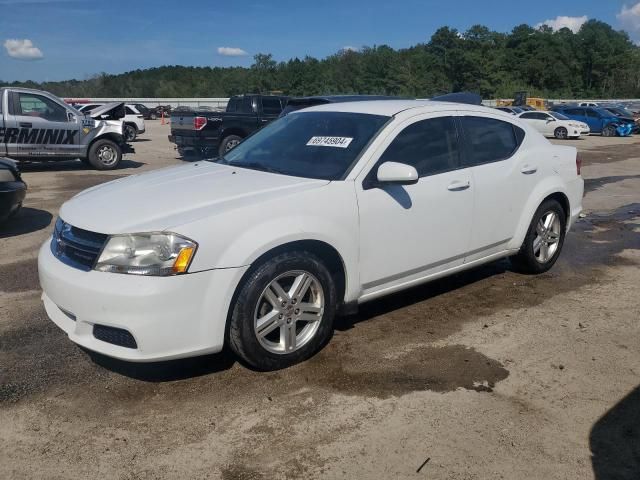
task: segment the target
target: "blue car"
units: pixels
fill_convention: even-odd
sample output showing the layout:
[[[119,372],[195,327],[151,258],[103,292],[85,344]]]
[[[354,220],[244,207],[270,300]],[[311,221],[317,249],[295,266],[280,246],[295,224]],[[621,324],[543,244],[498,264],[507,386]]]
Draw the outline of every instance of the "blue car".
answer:
[[[600,133],[604,136],[610,137],[615,136],[629,136],[635,127],[635,123],[627,119],[623,119],[603,108],[593,107],[557,106],[553,110],[566,116],[571,119],[583,122],[588,124],[592,133]]]

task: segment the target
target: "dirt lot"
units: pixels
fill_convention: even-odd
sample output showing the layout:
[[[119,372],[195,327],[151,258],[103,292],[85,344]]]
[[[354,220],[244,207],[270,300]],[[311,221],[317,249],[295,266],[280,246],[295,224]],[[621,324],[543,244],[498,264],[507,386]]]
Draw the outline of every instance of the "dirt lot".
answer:
[[[550,273],[534,278],[513,273],[504,261],[366,305],[357,316],[340,319],[332,343],[310,361],[285,371],[265,374],[246,370],[229,353],[154,365],[131,365],[92,355],[76,347],[46,317],[41,303],[36,267],[37,249],[50,233],[60,204],[80,190],[116,178],[180,162],[166,138],[168,127],[149,121],[148,131],[135,145],[137,151],[115,172],[104,173],[86,170],[80,162],[23,167],[30,189],[23,214],[0,231],[0,479],[117,478],[123,479],[212,478],[247,480],[290,478],[357,479],[640,479],[640,216],[640,138],[612,139],[593,137],[573,142],[582,152],[587,193],[584,204],[588,214],[568,236],[561,260]]]

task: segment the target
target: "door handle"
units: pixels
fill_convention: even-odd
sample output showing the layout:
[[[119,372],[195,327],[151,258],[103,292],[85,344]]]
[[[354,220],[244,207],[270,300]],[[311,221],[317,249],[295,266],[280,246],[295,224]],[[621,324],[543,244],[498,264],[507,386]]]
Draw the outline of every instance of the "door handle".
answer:
[[[535,166],[526,165],[522,167],[521,172],[522,173],[526,175],[528,175],[535,174],[537,171],[537,167]]]
[[[32,128],[32,123],[28,122],[20,122],[19,125],[21,127],[28,128]]]
[[[468,181],[464,182],[458,181],[454,181],[447,187],[449,191],[462,191],[467,189],[470,188],[470,182]]]

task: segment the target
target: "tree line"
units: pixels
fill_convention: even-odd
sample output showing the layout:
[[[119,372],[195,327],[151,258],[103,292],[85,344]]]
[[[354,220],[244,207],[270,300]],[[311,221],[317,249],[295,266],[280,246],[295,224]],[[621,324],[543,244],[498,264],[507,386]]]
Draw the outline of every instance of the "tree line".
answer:
[[[104,73],[88,79],[53,82],[17,82],[0,84],[43,89],[64,97],[224,97],[247,92],[280,92],[293,96],[328,94],[378,94],[417,97],[421,98],[454,91],[474,91],[486,98],[511,98],[515,91],[528,91],[530,95],[551,98],[640,98],[640,48],[633,43],[625,32],[615,30],[604,22],[592,20],[585,23],[577,33],[565,28],[555,31],[545,25],[538,29],[527,25],[516,26],[509,34],[493,31],[479,24],[462,33],[449,27],[438,28],[428,42],[402,49],[394,49],[386,45],[365,47],[357,51],[342,50],[321,60],[308,56],[277,63],[271,54],[257,54],[251,67],[203,67],[169,66],[140,70],[114,75]]]

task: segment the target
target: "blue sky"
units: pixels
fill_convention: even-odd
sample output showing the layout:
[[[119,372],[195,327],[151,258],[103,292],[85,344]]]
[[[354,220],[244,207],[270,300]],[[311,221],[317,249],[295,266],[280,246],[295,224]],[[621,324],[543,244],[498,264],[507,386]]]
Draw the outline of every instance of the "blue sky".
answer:
[[[162,0],[108,1],[56,0],[0,0],[0,79],[5,81],[83,79],[100,72],[117,73],[142,68],[172,64],[207,66],[251,65],[254,53],[272,53],[277,60],[308,56],[324,57],[346,47],[387,44],[397,49],[426,41],[439,26],[447,25],[463,31],[478,22],[498,31],[510,31],[515,25],[526,23],[534,25],[549,20],[558,21],[558,25],[578,26],[585,18],[597,18],[629,32],[634,40],[640,40],[640,0],[539,0],[535,2],[518,2],[511,0],[459,0],[452,2],[437,0],[325,0],[313,3],[302,0],[235,0],[228,2],[193,0],[179,2]]]

